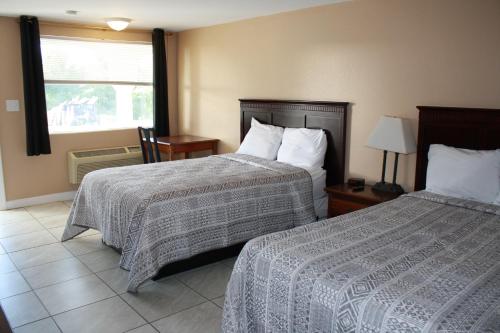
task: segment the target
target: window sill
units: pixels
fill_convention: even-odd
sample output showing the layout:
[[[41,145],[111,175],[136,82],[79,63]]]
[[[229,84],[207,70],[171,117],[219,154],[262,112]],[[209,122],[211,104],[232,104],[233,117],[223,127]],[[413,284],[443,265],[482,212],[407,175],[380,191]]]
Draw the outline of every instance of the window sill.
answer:
[[[54,136],[60,135],[81,134],[93,133],[110,132],[120,131],[133,130],[137,130],[137,127],[123,127],[119,128],[101,129],[91,130],[71,131],[63,131],[49,132],[49,135]]]

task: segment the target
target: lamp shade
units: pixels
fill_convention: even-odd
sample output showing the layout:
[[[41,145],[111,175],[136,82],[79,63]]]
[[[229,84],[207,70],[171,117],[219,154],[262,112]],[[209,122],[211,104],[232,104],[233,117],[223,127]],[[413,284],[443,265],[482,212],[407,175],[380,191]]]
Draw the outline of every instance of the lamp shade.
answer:
[[[401,118],[390,116],[382,116],[370,136],[367,145],[368,147],[404,154],[408,154],[416,152],[416,143],[414,138],[408,121]]]

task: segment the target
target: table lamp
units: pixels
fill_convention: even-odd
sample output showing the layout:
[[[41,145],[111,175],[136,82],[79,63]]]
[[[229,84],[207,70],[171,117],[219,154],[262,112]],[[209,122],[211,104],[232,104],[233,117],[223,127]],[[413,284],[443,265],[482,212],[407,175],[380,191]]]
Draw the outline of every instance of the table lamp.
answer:
[[[368,141],[367,146],[373,148],[383,150],[383,161],[381,181],[376,183],[373,187],[374,190],[401,194],[405,192],[402,187],[396,183],[398,158],[400,154],[408,154],[416,152],[416,143],[414,138],[408,121],[401,118],[390,116],[382,116],[377,125],[372,132]],[[388,151],[396,153],[395,154],[393,177],[392,183],[385,183],[385,176],[387,153]]]

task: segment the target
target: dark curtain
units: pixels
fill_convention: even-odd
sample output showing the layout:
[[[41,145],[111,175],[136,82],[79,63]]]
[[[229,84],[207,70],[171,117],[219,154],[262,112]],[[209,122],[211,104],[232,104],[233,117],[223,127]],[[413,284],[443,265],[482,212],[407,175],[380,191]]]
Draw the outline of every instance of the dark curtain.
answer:
[[[168,97],[167,70],[165,42],[165,32],[161,29],[154,29],[152,35],[153,57],[153,87],[154,121],[154,127],[157,136],[168,136],[169,132]]]
[[[50,142],[48,128],[44,81],[40,43],[39,25],[36,17],[21,16],[20,21],[22,61],[24,86],[25,118],[26,128],[27,155],[31,156],[51,153]]]

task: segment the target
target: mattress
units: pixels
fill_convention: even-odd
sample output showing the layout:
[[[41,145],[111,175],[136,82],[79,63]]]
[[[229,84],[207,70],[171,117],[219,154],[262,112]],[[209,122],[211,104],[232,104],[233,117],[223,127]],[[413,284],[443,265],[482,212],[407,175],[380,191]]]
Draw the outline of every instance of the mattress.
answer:
[[[237,259],[226,292],[223,320],[223,332],[362,332],[500,332],[500,216],[500,206],[453,198],[422,191],[402,196],[397,199],[348,214],[289,230],[259,237],[247,243]]]

